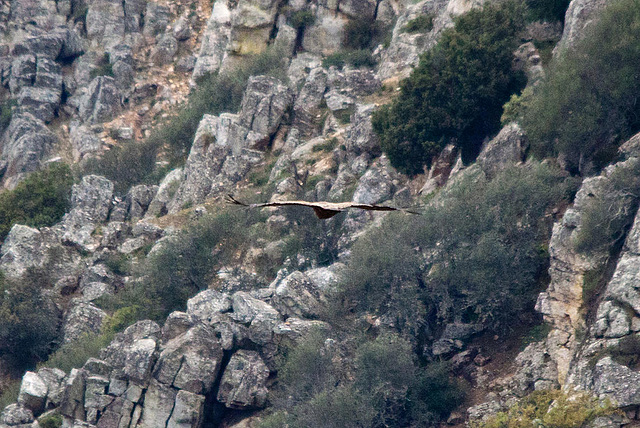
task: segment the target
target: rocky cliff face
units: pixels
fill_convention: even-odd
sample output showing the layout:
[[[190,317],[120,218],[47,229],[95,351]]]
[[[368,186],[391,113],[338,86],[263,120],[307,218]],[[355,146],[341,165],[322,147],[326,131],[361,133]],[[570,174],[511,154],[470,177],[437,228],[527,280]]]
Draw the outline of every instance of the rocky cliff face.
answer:
[[[96,175],[83,176],[73,188],[70,211],[55,226],[38,229],[15,224],[0,249],[0,268],[9,279],[24,279],[31,268],[46,269],[53,286],[45,295],[58,317],[61,343],[69,343],[102,332],[111,314],[100,308],[99,299],[117,295],[131,279],[109,266],[110,257],[130,256],[141,261],[175,237],[183,219],[201,217],[222,195],[247,187],[253,173],[265,168],[272,200],[285,197],[410,205],[419,194],[431,194],[465,171],[458,152],[449,145],[425,174],[412,179],[399,173],[388,163],[370,121],[377,104],[389,97],[389,86],[410,73],[421,53],[434,46],[443,30],[452,25],[452,18],[484,2],[448,1],[272,1],[160,2],[141,0],[111,1],[13,0],[0,3],[0,100],[14,103],[10,124],[0,131],[0,171],[3,188],[11,189],[32,172],[53,161],[86,162],[116,144],[138,141],[207,74],[231,70],[246,57],[276,45],[287,59],[286,80],[262,75],[249,78],[239,111],[202,116],[184,166],[168,173],[158,185],[138,185],[118,196],[111,181]],[[2,411],[0,426],[39,426],[35,418],[59,413],[68,427],[150,427],[253,426],[272,386],[279,346],[294,344],[314,329],[331,330],[320,318],[357,236],[382,216],[352,212],[336,228],[335,261],[327,267],[317,267],[318,260],[282,258],[283,240],[263,243],[265,248],[252,248],[239,263],[217,274],[222,286],[202,291],[188,300],[185,311],[172,312],[162,326],[150,320],[139,321],[122,331],[95,357],[68,372],[48,367],[24,373],[17,402]],[[547,340],[529,346],[516,359],[517,373],[499,383],[501,392],[490,395],[490,401],[469,409],[469,417],[477,419],[499,410],[532,390],[576,387],[613,400],[633,418],[640,403],[637,372],[603,352],[640,332],[640,300],[635,286],[640,220],[636,219],[619,253],[579,253],[574,245],[587,201],[600,196],[614,170],[639,162],[636,137],[623,146],[625,158],[598,176],[585,179],[572,205],[554,226],[550,244],[550,287],[539,296],[536,308],[552,328]],[[322,56],[339,51],[347,23],[364,19],[392,28],[390,42],[375,49],[376,69],[323,67]],[[471,172],[491,177],[503,168],[525,161],[527,139],[517,124],[509,124],[485,146]],[[456,354],[478,330],[474,325],[458,322],[449,324],[433,346],[434,356],[450,356],[460,370],[485,363],[472,349]],[[559,49],[569,49],[595,16],[603,3],[572,0]],[[584,297],[589,275],[605,266],[609,276],[591,316]],[[529,76],[541,76],[538,51],[530,42],[518,50]],[[408,33],[404,27],[419,15],[433,16],[433,28]],[[276,279],[258,276],[251,265],[265,258],[275,266]],[[289,220],[276,209],[266,225],[277,232],[291,228]],[[305,25],[294,28],[290,18],[301,11],[310,15]]]

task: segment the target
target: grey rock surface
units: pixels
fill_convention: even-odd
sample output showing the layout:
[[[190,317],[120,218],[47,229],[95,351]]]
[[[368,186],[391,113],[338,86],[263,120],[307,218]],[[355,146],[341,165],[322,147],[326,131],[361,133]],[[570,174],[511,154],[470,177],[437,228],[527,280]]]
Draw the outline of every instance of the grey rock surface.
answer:
[[[265,384],[269,374],[269,370],[262,360],[259,354],[254,351],[238,350],[231,358],[224,371],[218,391],[217,397],[218,401],[224,403],[226,407],[238,409],[255,408],[259,408],[264,407],[266,401],[267,391]]]

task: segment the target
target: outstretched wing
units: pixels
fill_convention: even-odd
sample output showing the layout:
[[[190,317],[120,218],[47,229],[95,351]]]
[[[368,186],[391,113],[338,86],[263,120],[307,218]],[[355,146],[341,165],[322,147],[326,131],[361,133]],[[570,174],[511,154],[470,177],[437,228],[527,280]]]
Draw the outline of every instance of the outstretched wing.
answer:
[[[419,213],[404,209],[386,206],[382,206],[373,204],[366,204],[350,202],[344,202],[338,203],[322,201],[316,202],[300,201],[296,200],[292,201],[278,201],[256,204],[246,204],[238,201],[231,195],[227,195],[228,201],[231,203],[252,208],[261,207],[294,206],[300,206],[311,207],[314,211],[317,217],[321,219],[327,219],[332,217],[346,209],[354,208],[373,211],[403,211],[414,214]]]

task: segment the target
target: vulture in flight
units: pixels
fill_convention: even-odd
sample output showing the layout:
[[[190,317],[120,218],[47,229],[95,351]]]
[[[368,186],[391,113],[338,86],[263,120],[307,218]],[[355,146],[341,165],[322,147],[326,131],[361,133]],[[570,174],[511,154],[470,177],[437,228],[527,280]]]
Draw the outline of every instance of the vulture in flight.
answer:
[[[229,203],[252,208],[267,207],[290,206],[298,206],[311,207],[319,219],[328,219],[347,209],[354,208],[373,211],[401,211],[413,214],[420,214],[417,212],[406,209],[377,205],[352,202],[341,202],[337,203],[321,201],[317,202],[299,201],[277,201],[264,203],[250,204],[243,203],[237,200],[231,195],[227,195],[227,199]]]

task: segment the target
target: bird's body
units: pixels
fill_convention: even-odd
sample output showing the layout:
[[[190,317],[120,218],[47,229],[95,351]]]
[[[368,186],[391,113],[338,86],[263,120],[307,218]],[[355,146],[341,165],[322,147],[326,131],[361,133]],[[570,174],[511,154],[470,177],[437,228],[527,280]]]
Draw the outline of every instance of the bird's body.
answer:
[[[328,219],[345,210],[353,208],[374,211],[402,211],[414,214],[419,214],[416,212],[405,209],[371,204],[367,204],[352,202],[329,202],[323,201],[315,202],[292,200],[294,201],[278,201],[254,204],[247,204],[237,201],[232,195],[228,195],[228,201],[234,204],[252,208],[290,206],[303,206],[312,208],[319,219]]]

